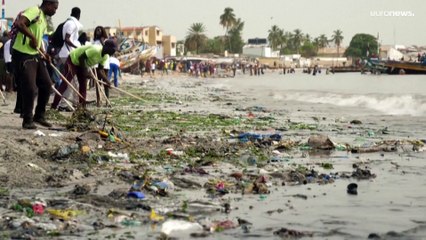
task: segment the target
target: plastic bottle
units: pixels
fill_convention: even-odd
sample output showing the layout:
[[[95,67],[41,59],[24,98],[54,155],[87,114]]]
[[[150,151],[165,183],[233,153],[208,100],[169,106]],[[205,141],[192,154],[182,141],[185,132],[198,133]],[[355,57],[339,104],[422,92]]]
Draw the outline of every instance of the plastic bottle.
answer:
[[[343,151],[347,150],[345,145],[341,144],[339,144],[335,146],[335,149],[338,151]]]
[[[249,166],[253,166],[257,164],[257,159],[255,157],[251,156],[250,155],[247,159],[247,163]]]
[[[131,227],[132,226],[137,226],[141,225],[141,222],[137,220],[131,219],[125,219],[119,223],[125,226]]]

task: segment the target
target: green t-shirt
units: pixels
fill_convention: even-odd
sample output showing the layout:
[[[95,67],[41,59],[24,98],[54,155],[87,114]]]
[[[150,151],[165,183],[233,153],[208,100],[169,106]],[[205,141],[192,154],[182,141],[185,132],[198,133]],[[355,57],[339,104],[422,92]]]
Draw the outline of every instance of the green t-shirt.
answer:
[[[47,32],[47,23],[45,15],[43,11],[37,6],[26,9],[22,14],[22,15],[26,17],[31,23],[28,27],[31,33],[34,35],[38,42],[38,48],[40,48],[42,44],[43,35]],[[31,55],[37,55],[38,51],[30,46],[30,39],[26,36],[23,33],[19,32],[16,37],[15,43],[12,48],[20,52]]]
[[[70,52],[70,56],[71,60],[74,65],[80,65],[79,59],[85,52],[87,57],[85,66],[88,67],[92,67],[98,64],[105,66],[106,65],[109,58],[109,54],[104,54],[106,55],[102,56],[102,46],[100,45],[85,45],[75,49]]]

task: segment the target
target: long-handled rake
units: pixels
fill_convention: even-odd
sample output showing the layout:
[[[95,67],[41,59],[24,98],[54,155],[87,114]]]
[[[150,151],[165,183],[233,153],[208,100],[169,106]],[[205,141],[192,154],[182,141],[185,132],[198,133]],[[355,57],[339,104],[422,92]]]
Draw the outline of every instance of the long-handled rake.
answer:
[[[1,105],[6,106],[8,105],[8,104],[4,95],[2,91],[0,89],[0,93],[3,100],[3,104]]]

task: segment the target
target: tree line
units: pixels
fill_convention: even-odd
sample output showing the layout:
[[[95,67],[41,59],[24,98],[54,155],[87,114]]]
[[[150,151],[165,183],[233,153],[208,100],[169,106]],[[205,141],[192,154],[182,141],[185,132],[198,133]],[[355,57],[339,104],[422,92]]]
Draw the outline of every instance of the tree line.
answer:
[[[329,39],[324,33],[319,36],[313,39],[309,34],[304,34],[300,29],[296,29],[292,32],[286,31],[274,24],[268,32],[268,40],[273,51],[278,51],[282,54],[300,54],[305,57],[312,57],[317,55],[319,49],[324,48],[330,45],[330,43],[334,43],[337,48],[337,52],[339,56],[340,51],[340,47],[343,40],[343,32],[338,29],[334,31],[332,37]]]
[[[237,18],[235,14],[233,9],[228,7],[229,8],[225,8],[224,13],[220,16],[220,20],[219,24],[222,25],[225,30],[225,36],[217,36],[213,38],[209,39],[205,34],[206,28],[203,23],[198,22],[191,25],[183,42],[185,46],[186,51],[195,52],[196,54],[201,53],[207,53],[222,54],[226,50],[233,53],[241,53],[244,45],[244,42],[242,38],[242,32],[244,28],[244,21],[241,20],[241,18]]]
[[[227,7],[221,15],[219,23],[225,30],[225,35],[208,38],[206,35],[206,28],[204,24],[200,22],[194,23],[189,27],[187,34],[184,40],[179,42],[184,44],[186,52],[192,52],[197,54],[204,53],[222,54],[226,51],[233,53],[242,53],[242,49],[245,43],[242,37],[242,32],[244,28],[244,22],[241,18],[237,18],[232,8]],[[268,31],[268,37],[269,45],[273,51],[279,51],[281,55],[286,54],[300,54],[304,57],[312,57],[317,56],[319,49],[327,47],[333,44],[337,49],[337,55],[340,56],[341,45],[344,38],[343,33],[340,29],[334,30],[330,38],[323,34],[313,38],[308,34],[303,33],[299,28],[292,31],[285,31],[277,25],[273,25]],[[372,35],[360,33],[355,35],[352,39],[349,46],[343,54],[344,56],[358,58],[368,57],[376,53],[378,48],[378,43],[376,38]]]

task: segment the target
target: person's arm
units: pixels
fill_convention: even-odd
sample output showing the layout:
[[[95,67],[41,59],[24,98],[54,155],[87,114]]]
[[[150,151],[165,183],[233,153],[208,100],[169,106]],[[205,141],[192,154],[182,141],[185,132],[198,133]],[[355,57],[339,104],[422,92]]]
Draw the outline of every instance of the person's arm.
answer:
[[[77,48],[77,46],[73,44],[73,43],[70,38],[71,36],[70,34],[66,33],[65,38],[65,44],[66,44],[71,47],[73,48]]]
[[[99,64],[97,70],[96,68],[97,72],[97,73],[99,80],[101,80],[108,85],[110,85],[110,82],[109,82],[107,77],[105,73],[103,65]]]
[[[85,68],[90,67],[85,65],[87,64],[85,64],[87,59],[87,56],[85,52],[79,57],[79,65],[80,67]]]
[[[30,26],[30,20],[26,17],[22,15],[21,15],[19,19],[17,21],[17,25],[16,25],[20,32],[30,39],[30,43],[29,44],[32,48],[37,49],[38,47],[38,42],[36,38],[33,34],[29,29],[28,27]]]
[[[71,34],[77,31],[78,30],[76,24],[71,20],[67,20],[65,24],[64,23],[64,28],[63,28],[65,32],[64,43],[68,46],[72,47],[73,48],[77,48],[77,46],[72,42],[71,38]]]

